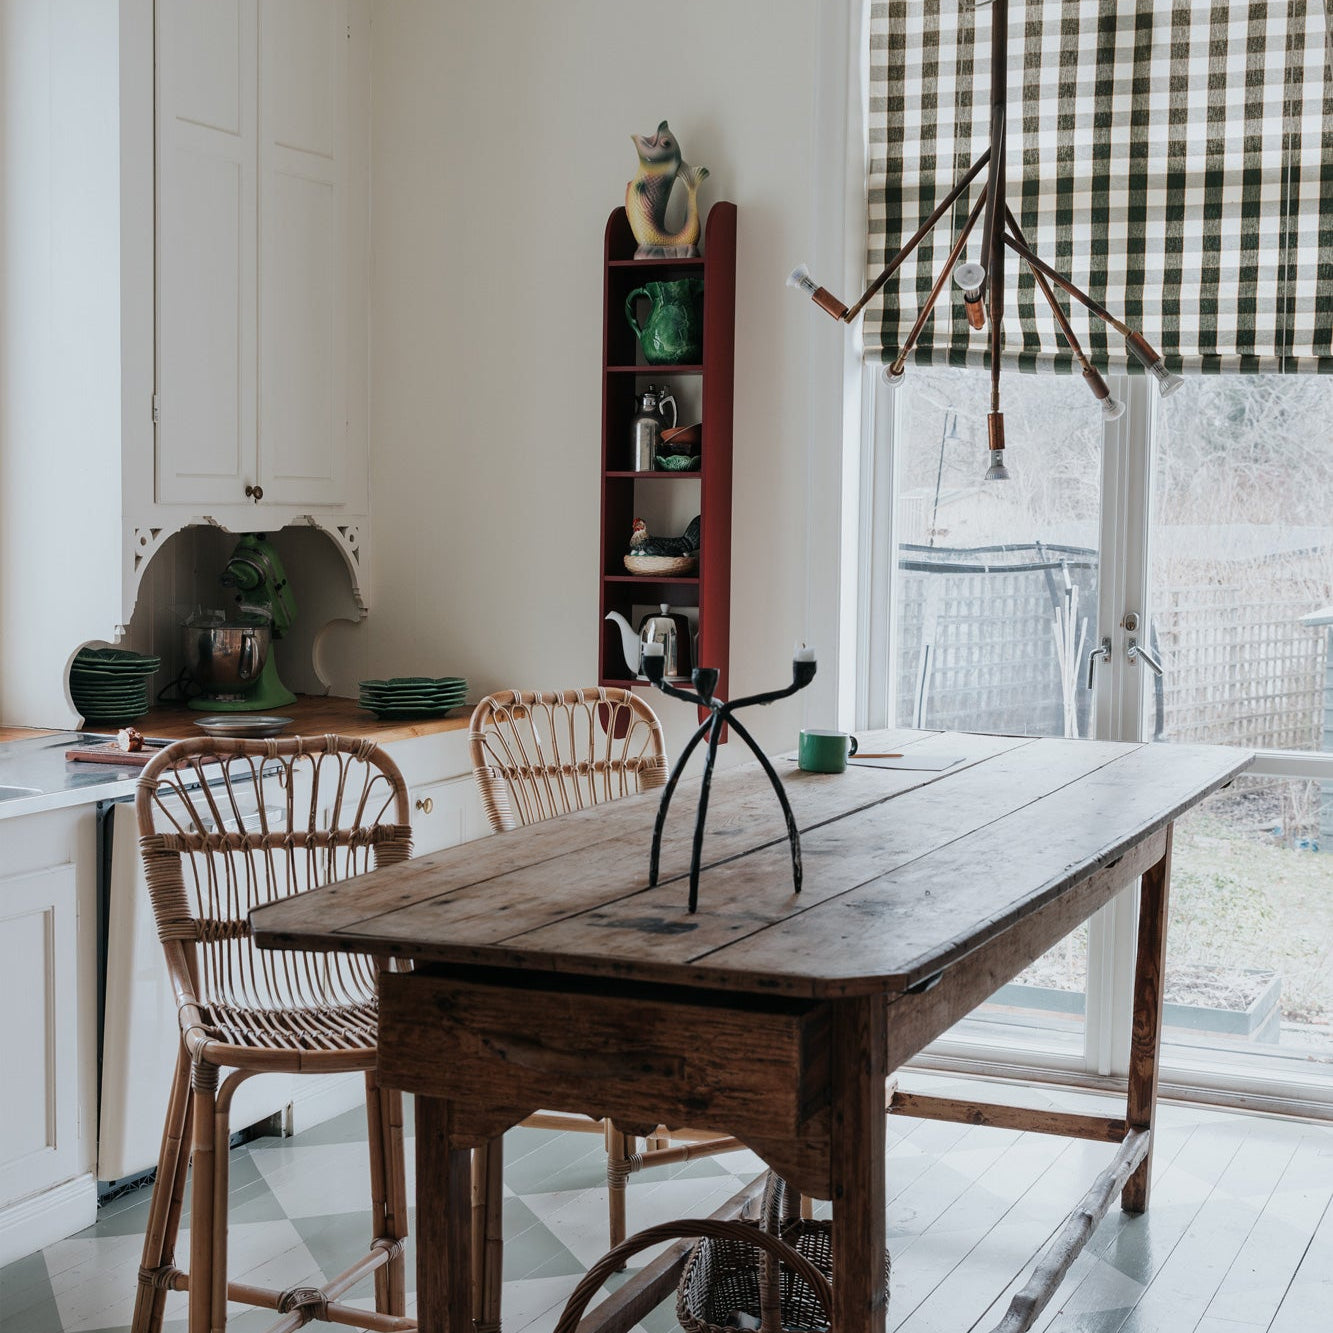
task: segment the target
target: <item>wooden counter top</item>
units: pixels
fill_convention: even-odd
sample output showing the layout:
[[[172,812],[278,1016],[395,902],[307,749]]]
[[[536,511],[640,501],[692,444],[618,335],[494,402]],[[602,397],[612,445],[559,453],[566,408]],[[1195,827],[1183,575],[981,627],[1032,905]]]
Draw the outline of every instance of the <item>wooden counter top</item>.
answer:
[[[295,719],[282,735],[335,733],[355,737],[373,737],[379,744],[467,728],[472,708],[465,705],[451,711],[447,717],[404,721],[380,721],[372,713],[359,707],[355,699],[330,696],[298,696],[296,702],[271,711]],[[193,723],[207,714],[178,705],[165,705],[155,708],[133,724],[146,736],[179,739],[203,735]],[[87,732],[114,735],[117,727],[98,723],[84,727]]]
[[[0,727],[0,743],[26,740],[38,737],[57,734],[54,730],[49,729],[18,727]]]

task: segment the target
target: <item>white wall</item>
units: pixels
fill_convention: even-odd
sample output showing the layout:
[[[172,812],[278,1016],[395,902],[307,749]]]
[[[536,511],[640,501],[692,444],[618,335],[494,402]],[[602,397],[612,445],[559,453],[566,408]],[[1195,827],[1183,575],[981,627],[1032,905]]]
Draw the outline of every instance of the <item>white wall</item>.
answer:
[[[32,724],[63,724],[73,717],[64,698],[66,662],[84,637],[110,632],[108,609],[118,605],[117,553],[120,547],[120,304],[118,6],[97,0],[0,0],[0,477],[0,717]],[[105,551],[105,560],[89,559],[88,551]]]
[[[372,471],[375,609],[363,626],[337,631],[328,651],[347,654],[355,674],[447,672],[469,676],[476,692],[508,686],[555,687],[596,681],[602,236],[637,162],[629,136],[668,118],[690,163],[711,169],[702,198],[735,200],[739,209],[731,662],[733,694],[784,682],[794,641],[808,634],[806,571],[807,440],[814,435],[835,457],[840,384],[817,385],[810,365],[830,366],[820,347],[841,333],[784,287],[785,274],[802,258],[815,264],[812,186],[822,165],[815,139],[819,27],[834,6],[813,0],[681,0],[667,7],[635,0],[503,0],[485,5],[396,0],[373,10]],[[793,746],[801,707],[789,702],[752,719],[755,732],[769,749]],[[658,700],[674,749],[692,724],[691,710]]]

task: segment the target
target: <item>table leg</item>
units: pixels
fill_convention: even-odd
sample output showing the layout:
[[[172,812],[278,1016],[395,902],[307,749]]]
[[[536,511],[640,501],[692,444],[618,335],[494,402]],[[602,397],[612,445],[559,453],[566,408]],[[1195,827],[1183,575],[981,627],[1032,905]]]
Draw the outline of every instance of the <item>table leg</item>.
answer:
[[[1144,874],[1141,881],[1136,971],[1126,1119],[1130,1128],[1152,1131],[1155,1118],[1162,1024],[1168,902],[1173,826],[1168,826],[1162,858]],[[1147,1155],[1125,1184],[1121,1197],[1123,1209],[1140,1214],[1148,1207],[1152,1155],[1150,1139]]]
[[[470,1333],[472,1322],[471,1209],[471,1151],[450,1146],[451,1103],[444,1099],[417,1095],[415,1102],[416,1141],[417,1311],[419,1333]]]
[[[883,1260],[886,1238],[885,1148],[887,1049],[886,1003],[882,996],[834,1002],[831,1053],[831,1179],[833,1210],[833,1327],[841,1333],[884,1333],[888,1301]]]

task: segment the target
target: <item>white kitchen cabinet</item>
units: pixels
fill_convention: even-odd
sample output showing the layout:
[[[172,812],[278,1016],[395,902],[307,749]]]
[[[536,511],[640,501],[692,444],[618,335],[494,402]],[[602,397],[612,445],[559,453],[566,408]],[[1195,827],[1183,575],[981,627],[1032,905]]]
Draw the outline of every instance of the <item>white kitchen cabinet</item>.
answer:
[[[399,766],[409,791],[414,856],[418,856],[488,835],[490,831],[473,778],[466,729],[458,728],[384,743],[384,749]]]
[[[209,525],[234,533],[306,526],[318,529],[341,555],[350,585],[329,618],[366,613],[371,599],[367,457],[371,0],[117,0],[85,5],[24,0],[1,7],[6,60],[0,107],[7,131],[4,169],[6,266],[3,434],[23,444],[0,458],[6,549],[12,556],[0,642],[6,721],[63,727],[76,719],[64,685],[70,656],[82,641],[118,641],[132,624],[146,571],[158,555],[183,577],[190,572],[188,544],[172,540],[184,527]],[[60,598],[37,596],[19,568],[48,570],[63,588]],[[201,589],[181,601],[193,606],[215,571],[200,569]]]
[[[91,1223],[96,1216],[93,1128],[96,1088],[96,826],[93,806],[0,821],[0,838],[5,850],[5,871],[0,877],[0,1007],[8,1017],[0,1032],[0,1069],[6,1070],[6,1091],[0,1102],[0,1266]]]
[[[417,856],[461,844],[486,835],[489,831],[473,777],[469,774],[413,786],[410,790],[412,805],[413,855]]]
[[[280,526],[313,509],[366,510],[366,305],[368,185],[368,21],[363,5],[349,0],[174,0],[156,5],[157,273],[156,504],[187,507],[234,530]]]

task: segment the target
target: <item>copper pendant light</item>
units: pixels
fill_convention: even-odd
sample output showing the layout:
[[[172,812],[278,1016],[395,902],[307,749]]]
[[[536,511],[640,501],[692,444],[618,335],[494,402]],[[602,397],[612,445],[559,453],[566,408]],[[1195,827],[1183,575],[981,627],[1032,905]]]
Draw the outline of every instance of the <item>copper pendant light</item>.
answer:
[[[1037,256],[1029,246],[1006,201],[1008,0],[992,0],[990,132],[988,148],[971,164],[935,210],[850,307],[813,280],[803,264],[791,273],[787,284],[807,292],[818,306],[834,318],[850,324],[985,169],[985,188],[973,206],[909,334],[882,374],[892,389],[903,382],[906,362],[950,278],[961,288],[967,322],[974,331],[989,328],[991,393],[988,420],[988,480],[1008,479],[1004,458],[1005,437],[1000,395],[1000,375],[1005,249],[1011,250],[1027,265],[1063,336],[1082,369],[1082,375],[1107,419],[1117,419],[1125,410],[1083,350],[1052,288],[1059,287],[1123,337],[1129,354],[1153,376],[1163,397],[1177,390],[1184,381],[1167,369],[1161,356],[1148,341]],[[980,263],[962,262],[967,240],[984,210]]]

